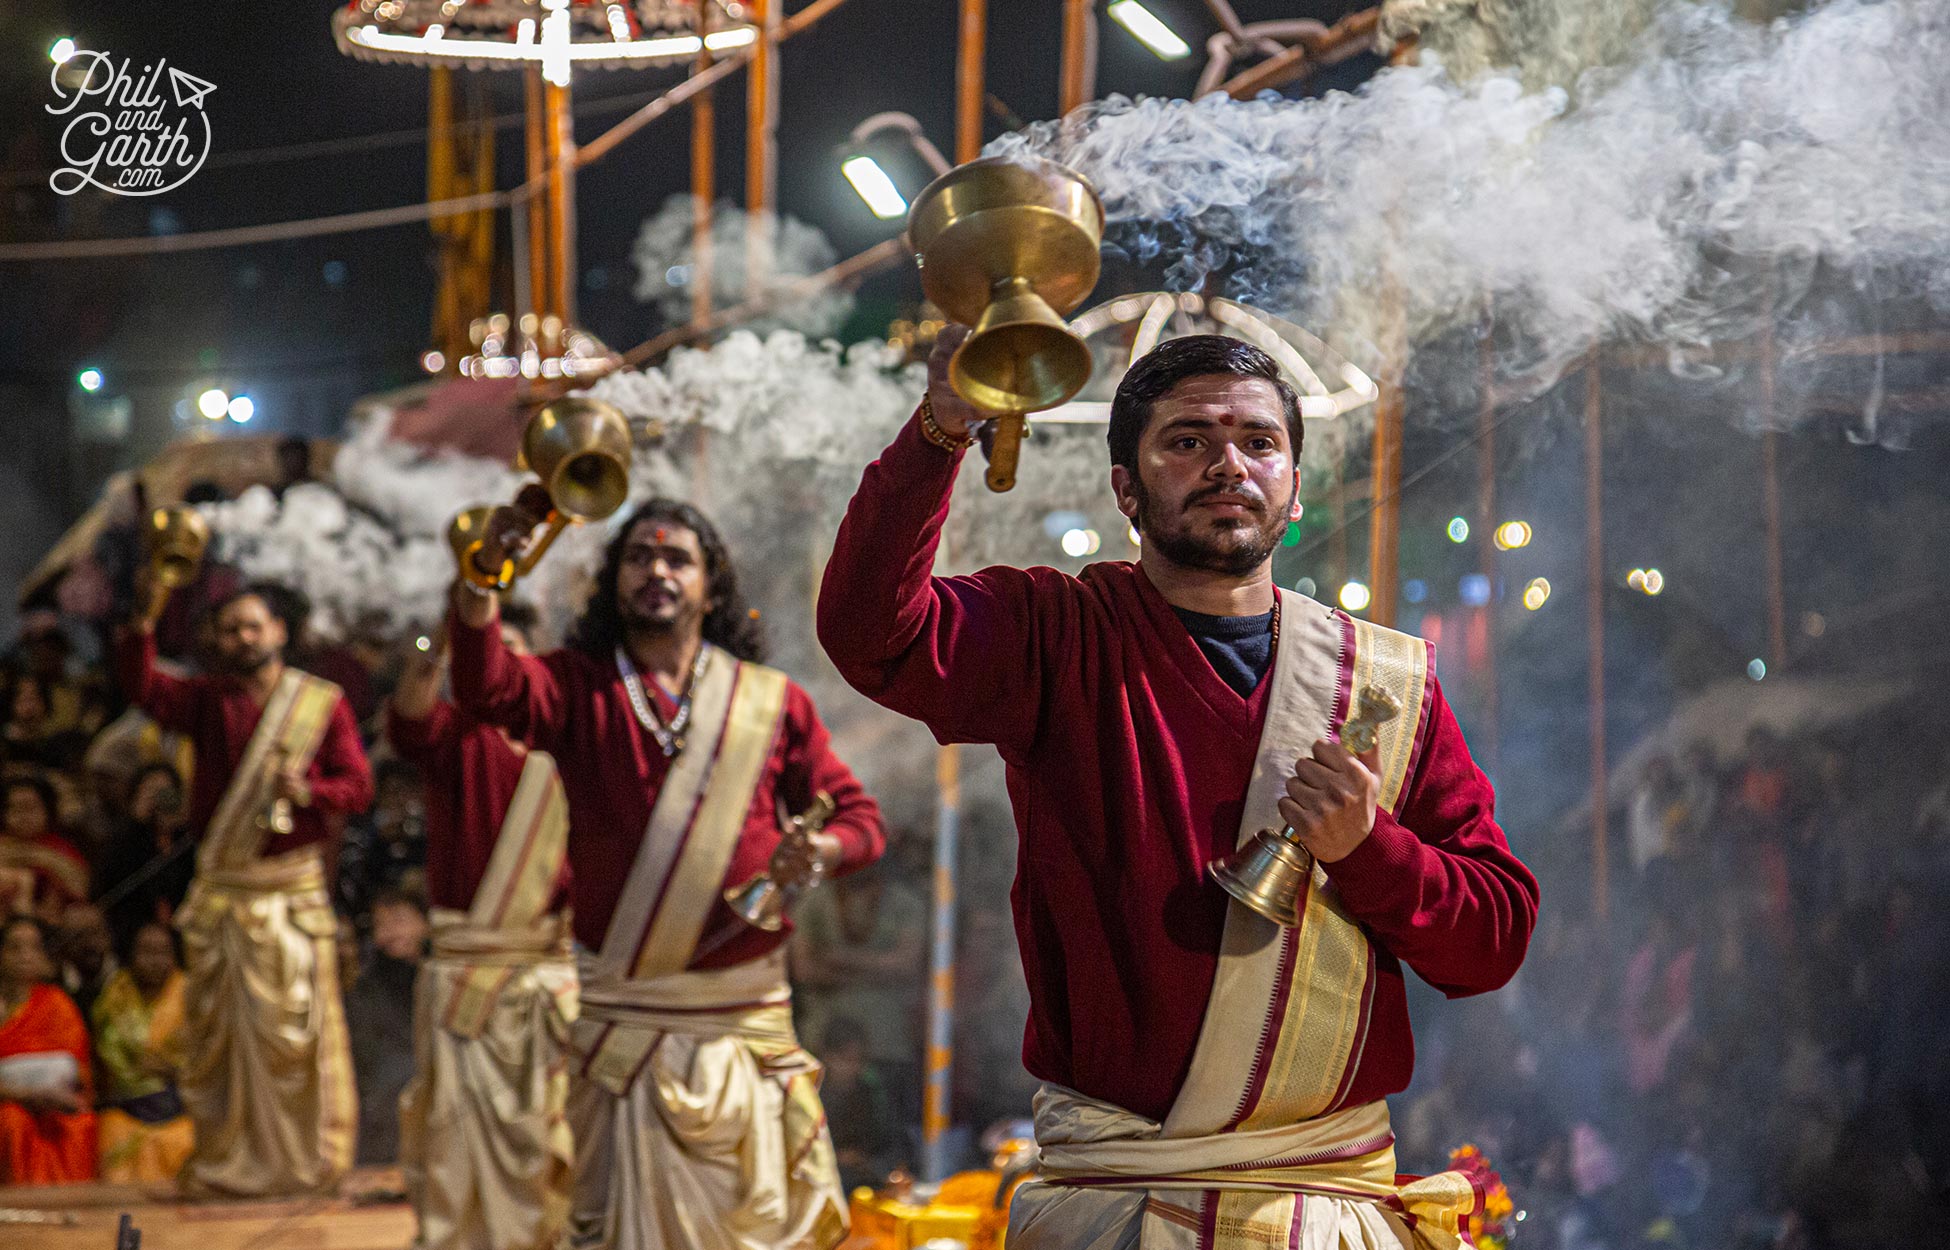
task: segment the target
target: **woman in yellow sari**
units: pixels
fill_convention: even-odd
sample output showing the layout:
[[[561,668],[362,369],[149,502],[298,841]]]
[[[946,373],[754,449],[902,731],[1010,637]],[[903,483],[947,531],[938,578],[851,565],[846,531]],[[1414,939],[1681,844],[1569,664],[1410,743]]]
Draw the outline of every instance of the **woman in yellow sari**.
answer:
[[[135,932],[127,966],[113,976],[92,1008],[96,1051],[103,1077],[99,1124],[101,1179],[126,1183],[172,1180],[192,1151],[193,1131],[175,1085],[175,1073],[182,1060],[184,1041],[184,981],[170,930],[153,922]]]

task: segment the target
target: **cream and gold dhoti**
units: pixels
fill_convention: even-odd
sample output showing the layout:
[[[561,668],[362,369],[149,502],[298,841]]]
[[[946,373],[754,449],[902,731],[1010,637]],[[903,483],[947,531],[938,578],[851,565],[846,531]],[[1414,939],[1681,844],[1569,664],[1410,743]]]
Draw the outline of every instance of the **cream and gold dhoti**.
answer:
[[[265,820],[279,759],[303,771],[313,758],[340,692],[334,685],[288,667],[274,690],[198,848],[197,873],[176,922],[183,939],[186,964],[186,1063],[179,1077],[179,1090],[195,1127],[195,1148],[178,1181],[186,1194],[243,1197],[295,1195],[331,1190],[352,1164],[358,1109],[338,970],[337,921],[328,896],[319,846],[265,856]]]
[[[1316,863],[1301,902],[1301,924],[1284,929],[1233,900],[1229,907],[1215,980],[1189,1072],[1162,1124],[1073,1091],[1045,1086],[1036,1099],[1035,1126],[1041,1153],[1040,1177],[1015,1191],[1008,1235],[1010,1250],[1451,1250],[1484,1197],[1473,1179],[1454,1170],[1425,1178],[1397,1176],[1387,1106],[1381,1100],[1349,1106],[1346,1099],[1365,1033],[1374,951]],[[1246,842],[1261,824],[1279,824],[1278,801],[1297,760],[1344,721],[1351,691],[1376,684],[1394,695],[1403,712],[1382,727],[1376,755],[1382,809],[1399,807],[1430,682],[1431,654],[1421,640],[1333,612],[1305,597],[1281,590],[1282,623],[1267,712],[1237,841]]]
[[[358,1120],[351,1059],[338,971],[337,926],[316,847],[242,867],[199,871],[178,919],[186,956],[186,1063],[179,1077],[180,1092],[195,1127],[195,1149],[179,1180],[187,1194],[239,1197],[305,1194],[330,1190],[351,1166]]]
[[[783,951],[729,968],[605,986],[586,984],[574,1045],[579,1076],[572,1089],[570,1114],[578,1151],[571,1246],[636,1250],[828,1250],[845,1236],[845,1205],[835,1156],[817,1092],[820,1066],[794,1037]]]
[[[569,1029],[576,1015],[576,973],[566,917],[549,917],[521,932],[472,926],[463,912],[435,911],[432,956],[421,964],[415,995],[415,1075],[401,1096],[401,1166],[418,1220],[417,1246],[437,1250],[552,1250],[567,1220],[573,1150],[567,1115]]]
[[[665,777],[601,950],[583,956],[582,1016],[574,1029],[570,1114],[577,1150],[571,1246],[585,1250],[828,1250],[844,1237],[848,1223],[837,1163],[817,1091],[820,1067],[793,1034],[784,949],[725,969],[689,970],[703,928],[720,890],[784,708],[785,676],[709,646],[694,687],[691,737]]]

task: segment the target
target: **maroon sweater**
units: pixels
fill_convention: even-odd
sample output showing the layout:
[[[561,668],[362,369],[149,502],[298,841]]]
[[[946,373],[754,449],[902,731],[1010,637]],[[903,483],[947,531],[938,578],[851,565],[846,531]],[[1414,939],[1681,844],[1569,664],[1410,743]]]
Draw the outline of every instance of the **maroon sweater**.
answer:
[[[188,735],[193,744],[195,760],[189,825],[201,835],[206,829],[264,711],[242,684],[228,677],[174,677],[155,668],[156,643],[153,634],[125,628],[118,637],[117,672],[125,694],[164,728]],[[342,827],[343,816],[364,811],[373,799],[373,779],[350,708],[342,697],[335,701],[324,735],[307,775],[313,797],[309,807],[293,808],[293,833],[268,839],[264,851],[267,856],[334,839]]]
[[[452,611],[447,619],[453,650],[450,681],[457,706],[554,755],[570,803],[570,858],[575,937],[584,947],[599,949],[638,852],[669,762],[634,716],[622,677],[613,663],[567,648],[536,657],[517,657],[502,647],[497,621],[482,629],[470,628]],[[780,840],[777,804],[803,812],[820,789],[832,795],[837,811],[825,827],[844,847],[839,875],[863,867],[880,856],[885,842],[878,806],[831,748],[830,737],[803,688],[789,681],[780,729],[755,791],[723,884],[737,886],[765,869]],[[771,934],[742,921],[719,899],[710,910],[692,968],[721,967],[757,958],[783,944],[793,925]],[[654,680],[644,684],[667,722],[677,710]]]
[[[1233,848],[1263,720],[1268,682],[1244,699],[1222,680],[1141,568],[1125,561],[1094,564],[1079,579],[1049,568],[996,567],[953,579],[930,575],[960,456],[929,444],[911,420],[865,476],[840,530],[820,598],[819,638],[843,675],[868,697],[927,724],[941,742],[993,742],[1004,759],[1020,844],[1012,905],[1031,1001],[1023,1061],[1034,1075],[1161,1120],[1186,1077],[1215,975],[1228,898],[1205,874],[1205,864]],[[1539,891],[1493,819],[1493,790],[1470,756],[1439,687],[1433,691],[1415,766],[1396,817],[1380,811],[1370,838],[1327,870],[1348,908],[1378,945],[1372,1021],[1347,1097],[1354,1104],[1405,1089],[1414,1054],[1400,963],[1453,997],[1489,991],[1506,983],[1524,958]]]
[[[425,783],[426,868],[428,899],[433,907],[464,911],[470,908],[496,846],[502,824],[525,769],[526,755],[498,729],[459,711],[446,701],[438,701],[424,718],[409,718],[389,704],[386,721],[386,737],[401,757],[417,766]],[[567,901],[569,870],[565,860],[551,906],[552,911]]]

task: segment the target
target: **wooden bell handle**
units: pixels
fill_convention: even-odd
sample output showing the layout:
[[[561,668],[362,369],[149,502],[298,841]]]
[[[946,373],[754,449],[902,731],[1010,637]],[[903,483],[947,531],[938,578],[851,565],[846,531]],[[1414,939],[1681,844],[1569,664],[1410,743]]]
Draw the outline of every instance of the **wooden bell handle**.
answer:
[[[999,493],[1011,490],[1015,484],[1018,461],[1025,427],[1025,415],[1021,413],[1004,413],[995,418],[995,427],[985,482],[991,491]]]

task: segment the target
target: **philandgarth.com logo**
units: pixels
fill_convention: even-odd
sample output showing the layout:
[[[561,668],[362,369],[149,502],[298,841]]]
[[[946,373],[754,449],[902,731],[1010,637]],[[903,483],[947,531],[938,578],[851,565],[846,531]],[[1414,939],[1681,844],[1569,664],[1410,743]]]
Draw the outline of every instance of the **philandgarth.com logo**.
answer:
[[[109,53],[78,50],[54,67],[52,79],[56,102],[47,106],[49,114],[69,117],[59,142],[62,165],[50,174],[49,185],[57,194],[73,195],[89,184],[122,196],[158,195],[182,185],[199,170],[209,151],[212,136],[202,101],[216,86],[159,60],[132,72],[128,57],[117,62]],[[168,95],[162,88],[166,76]]]

